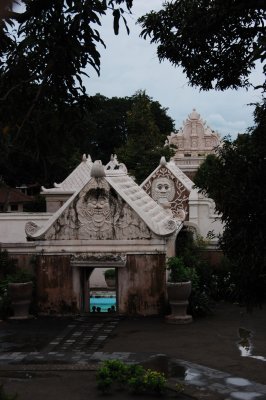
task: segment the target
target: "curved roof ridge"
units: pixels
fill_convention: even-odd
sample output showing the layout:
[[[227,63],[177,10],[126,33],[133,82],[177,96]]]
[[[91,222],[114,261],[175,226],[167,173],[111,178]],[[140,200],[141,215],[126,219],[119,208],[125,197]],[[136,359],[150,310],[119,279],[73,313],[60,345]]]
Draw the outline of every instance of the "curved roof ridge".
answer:
[[[132,178],[127,175],[122,176],[112,176],[106,177],[107,181],[132,208],[155,234],[165,236],[170,235],[183,226],[182,222],[174,219],[159,205],[139,186],[136,183]]]
[[[110,185],[123,199],[129,205],[151,230],[154,234],[161,236],[168,236],[174,233],[178,229],[179,231],[182,227],[182,222],[175,220],[160,206],[141,188],[134,182],[134,180],[127,175],[116,176],[110,176],[102,178],[106,180]],[[54,223],[64,212],[73,201],[81,189],[78,189],[48,221],[43,227],[33,226],[31,222],[24,228],[28,237],[34,239],[41,239],[44,234],[50,229]]]
[[[81,163],[69,174],[65,180],[58,184],[56,183],[54,184],[55,188],[48,188],[42,187],[42,191],[45,193],[53,193],[70,192],[74,193],[76,190],[80,189],[87,183],[91,176],[90,173],[93,164],[89,155],[87,159],[84,155]]]
[[[91,161],[85,160],[87,161],[82,161],[72,172],[61,184],[60,186],[65,190],[76,190],[80,188],[85,185],[85,184],[90,178],[90,174],[93,163]]]
[[[166,166],[183,184],[190,192],[193,188],[194,184],[192,180],[176,165],[174,161],[171,160],[171,161],[166,164]]]
[[[62,206],[62,207],[57,210],[48,220],[42,227],[35,225],[34,229],[32,229],[32,221],[30,221],[26,224],[25,229],[26,234],[28,238],[32,238],[37,239],[42,237],[54,223],[73,201],[79,191],[78,189]]]

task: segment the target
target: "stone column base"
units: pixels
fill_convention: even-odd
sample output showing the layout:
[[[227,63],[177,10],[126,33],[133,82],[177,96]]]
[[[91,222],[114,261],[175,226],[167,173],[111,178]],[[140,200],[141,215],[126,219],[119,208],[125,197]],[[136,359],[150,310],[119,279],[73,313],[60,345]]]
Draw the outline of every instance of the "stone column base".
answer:
[[[178,316],[178,315],[171,314],[166,316],[165,319],[166,322],[172,324],[187,324],[192,322],[193,320],[191,315]]]

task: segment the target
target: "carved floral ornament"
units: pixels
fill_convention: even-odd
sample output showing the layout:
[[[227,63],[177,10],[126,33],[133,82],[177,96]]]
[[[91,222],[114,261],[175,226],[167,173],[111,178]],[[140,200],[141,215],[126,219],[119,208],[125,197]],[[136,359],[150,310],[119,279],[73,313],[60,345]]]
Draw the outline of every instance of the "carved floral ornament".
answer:
[[[127,258],[126,254],[122,253],[123,254],[101,253],[90,254],[86,253],[81,253],[77,254],[72,254],[70,261],[72,266],[80,266],[101,268],[106,267],[110,268],[117,267],[125,267],[126,265]]]
[[[199,113],[194,109],[189,115],[187,119],[183,123],[183,127],[180,127],[177,133],[171,133],[171,135],[167,137],[168,144],[177,146],[177,154],[180,150],[184,150],[188,151],[191,150],[207,152],[213,151],[213,148],[219,146],[221,142],[218,132],[213,131],[201,117]]]
[[[116,154],[112,154],[111,157],[110,162],[105,166],[105,170],[107,174],[108,175],[127,174],[127,169],[125,165],[125,164],[119,162]]]
[[[37,224],[31,221],[30,221],[26,223],[25,228],[25,232],[27,237],[30,236],[34,235],[40,228]]]
[[[81,253],[77,254],[73,254],[71,257],[71,261],[96,261],[94,262],[103,261],[110,261],[116,263],[120,263],[118,262],[125,263],[128,256],[124,253],[119,254],[107,253],[96,253],[92,254],[84,253]]]

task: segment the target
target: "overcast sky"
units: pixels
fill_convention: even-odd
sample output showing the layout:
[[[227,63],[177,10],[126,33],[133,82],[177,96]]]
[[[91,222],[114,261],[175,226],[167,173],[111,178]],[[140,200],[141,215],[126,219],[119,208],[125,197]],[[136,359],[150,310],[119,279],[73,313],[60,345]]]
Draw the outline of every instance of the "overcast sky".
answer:
[[[108,97],[118,97],[131,96],[138,90],[146,90],[147,94],[164,107],[168,109],[168,115],[174,118],[177,130],[194,107],[211,128],[218,131],[223,136],[229,134],[235,139],[237,132],[244,132],[246,128],[253,125],[252,108],[246,104],[260,101],[260,93],[251,89],[247,91],[243,89],[220,92],[213,91],[201,92],[197,89],[188,86],[187,79],[181,68],[175,68],[167,61],[159,63],[156,53],[156,45],[151,45],[148,41],[139,37],[141,27],[135,24],[138,17],[152,10],[157,10],[161,8],[163,0],[133,0],[133,14],[126,16],[130,30],[130,35],[128,36],[121,20],[120,32],[118,36],[113,35],[112,18],[107,16],[102,21],[101,33],[108,49],[100,48],[102,66],[100,78],[92,69],[87,71],[91,77],[86,80],[87,91],[90,96],[99,93]],[[252,75],[252,82],[256,84],[262,82],[262,69],[258,67]]]

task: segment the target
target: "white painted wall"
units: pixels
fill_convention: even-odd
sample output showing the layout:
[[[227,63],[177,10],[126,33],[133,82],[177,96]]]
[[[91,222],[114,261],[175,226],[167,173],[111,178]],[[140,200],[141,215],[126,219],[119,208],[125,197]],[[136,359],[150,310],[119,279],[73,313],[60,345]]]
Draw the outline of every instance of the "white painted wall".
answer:
[[[27,242],[26,237],[25,230],[25,226],[27,222],[32,221],[40,226],[44,225],[45,223],[52,215],[51,213],[21,213],[15,212],[17,213],[0,213],[0,243],[23,243]]]
[[[214,235],[217,236],[223,232],[223,225],[221,220],[219,216],[215,211],[215,204],[213,200],[206,197],[199,193],[197,190],[193,189],[190,194],[189,199],[189,223],[190,223],[198,228],[198,232],[202,237],[207,238],[208,232],[213,231]]]
[[[103,288],[107,287],[107,285],[105,281],[104,272],[107,268],[95,268],[92,273],[90,277],[90,288],[95,288],[99,287]]]

